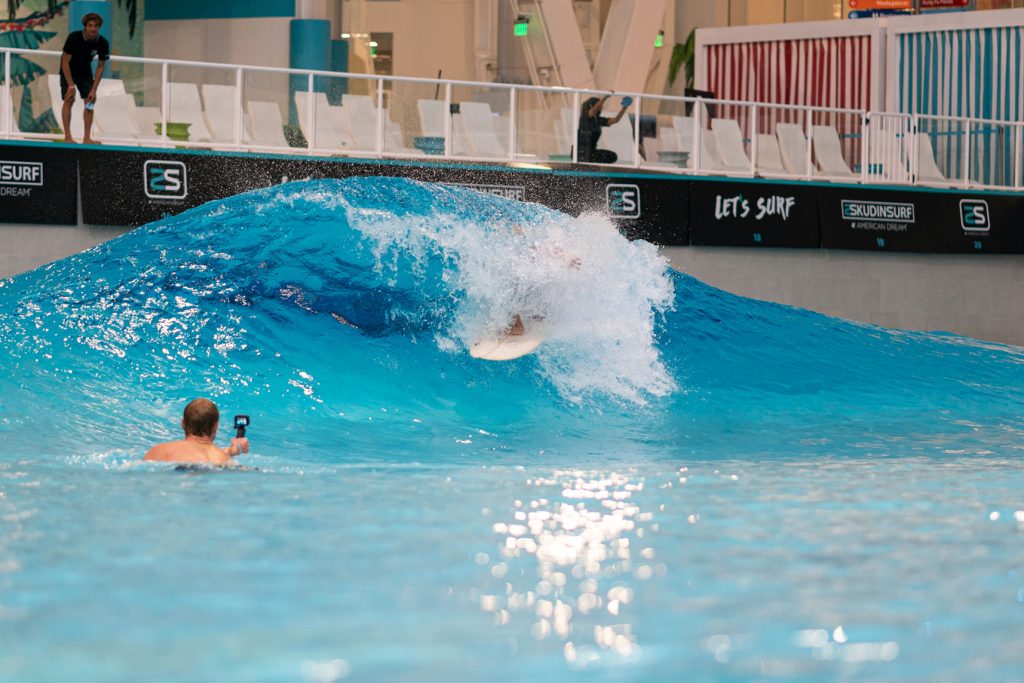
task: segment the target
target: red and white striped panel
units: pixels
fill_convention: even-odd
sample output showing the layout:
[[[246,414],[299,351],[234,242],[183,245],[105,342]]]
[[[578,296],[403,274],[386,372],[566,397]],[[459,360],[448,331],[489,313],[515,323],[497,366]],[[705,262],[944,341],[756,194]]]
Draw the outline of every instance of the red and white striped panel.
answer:
[[[706,87],[719,99],[864,110],[870,107],[872,53],[870,36],[853,36],[710,45],[705,47]],[[811,124],[835,126],[844,142],[844,151],[848,160],[858,158],[861,121],[858,116],[815,113]],[[759,114],[755,132],[773,133],[777,122],[790,122],[806,125],[804,112],[763,108]],[[737,119],[748,138],[752,136],[747,108],[728,106],[719,108],[717,116]]]

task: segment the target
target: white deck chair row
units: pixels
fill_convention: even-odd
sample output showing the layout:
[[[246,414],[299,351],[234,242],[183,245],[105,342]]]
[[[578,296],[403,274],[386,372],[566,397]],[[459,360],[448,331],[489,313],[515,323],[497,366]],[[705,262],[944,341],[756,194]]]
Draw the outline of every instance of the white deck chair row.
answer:
[[[169,121],[189,123],[189,140],[203,142],[233,142],[235,138],[234,120],[235,100],[235,86],[203,84],[203,97],[207,107],[203,110],[198,88],[195,84],[169,83]],[[160,108],[137,106],[133,95],[125,92],[123,81],[111,78],[102,80],[98,89],[94,137],[101,140],[124,141],[159,138]],[[253,101],[248,103],[243,130],[243,141],[257,146],[276,147],[287,147],[280,110],[276,103]],[[78,138],[82,136],[82,102],[78,97],[72,112],[72,135]],[[48,82],[51,100],[60,103],[59,76],[50,74]],[[59,104],[54,108],[54,114],[60,123],[61,108]]]
[[[314,123],[316,132],[315,149],[348,152],[374,152],[377,148],[377,107],[369,96],[362,95],[342,94],[342,105],[331,105],[325,92],[314,92],[312,97],[314,109]],[[384,151],[397,154],[413,154],[414,151],[405,146],[401,128],[386,115],[384,122]],[[310,97],[309,92],[296,92],[294,96],[299,125],[307,141],[312,141],[308,105]]]

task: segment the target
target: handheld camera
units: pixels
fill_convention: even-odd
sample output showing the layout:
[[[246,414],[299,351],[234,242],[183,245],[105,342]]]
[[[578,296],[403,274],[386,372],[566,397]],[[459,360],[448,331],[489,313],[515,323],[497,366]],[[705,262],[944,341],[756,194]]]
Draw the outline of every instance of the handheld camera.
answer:
[[[250,419],[248,415],[234,415],[234,427],[236,431],[236,438],[240,438],[244,437],[246,428],[250,423]]]

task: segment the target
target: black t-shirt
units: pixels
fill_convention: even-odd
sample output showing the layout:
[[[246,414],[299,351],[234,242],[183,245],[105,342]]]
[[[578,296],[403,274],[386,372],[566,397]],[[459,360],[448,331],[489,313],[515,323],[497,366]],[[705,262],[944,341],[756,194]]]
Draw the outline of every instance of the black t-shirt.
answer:
[[[72,77],[77,80],[82,77],[91,78],[91,63],[94,57],[104,61],[110,58],[110,49],[108,41],[103,36],[97,36],[96,40],[90,42],[85,39],[83,31],[79,30],[69,34],[63,48],[63,52],[71,55],[70,66]]]
[[[601,128],[609,125],[609,120],[601,116],[600,113],[593,117],[588,116],[589,111],[593,105],[597,104],[597,98],[590,98],[582,104],[578,128],[579,147],[582,152],[588,149],[595,149],[597,142],[601,135]]]

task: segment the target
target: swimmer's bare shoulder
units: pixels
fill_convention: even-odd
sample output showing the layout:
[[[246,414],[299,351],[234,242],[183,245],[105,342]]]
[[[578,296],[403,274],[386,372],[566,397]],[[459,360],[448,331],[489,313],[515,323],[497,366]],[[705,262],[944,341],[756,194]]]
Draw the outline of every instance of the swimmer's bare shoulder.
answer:
[[[200,463],[216,465],[230,465],[235,463],[234,456],[241,453],[242,449],[234,444],[228,449],[224,449],[211,445],[195,443],[188,439],[154,445],[144,456],[144,461],[188,463]]]

